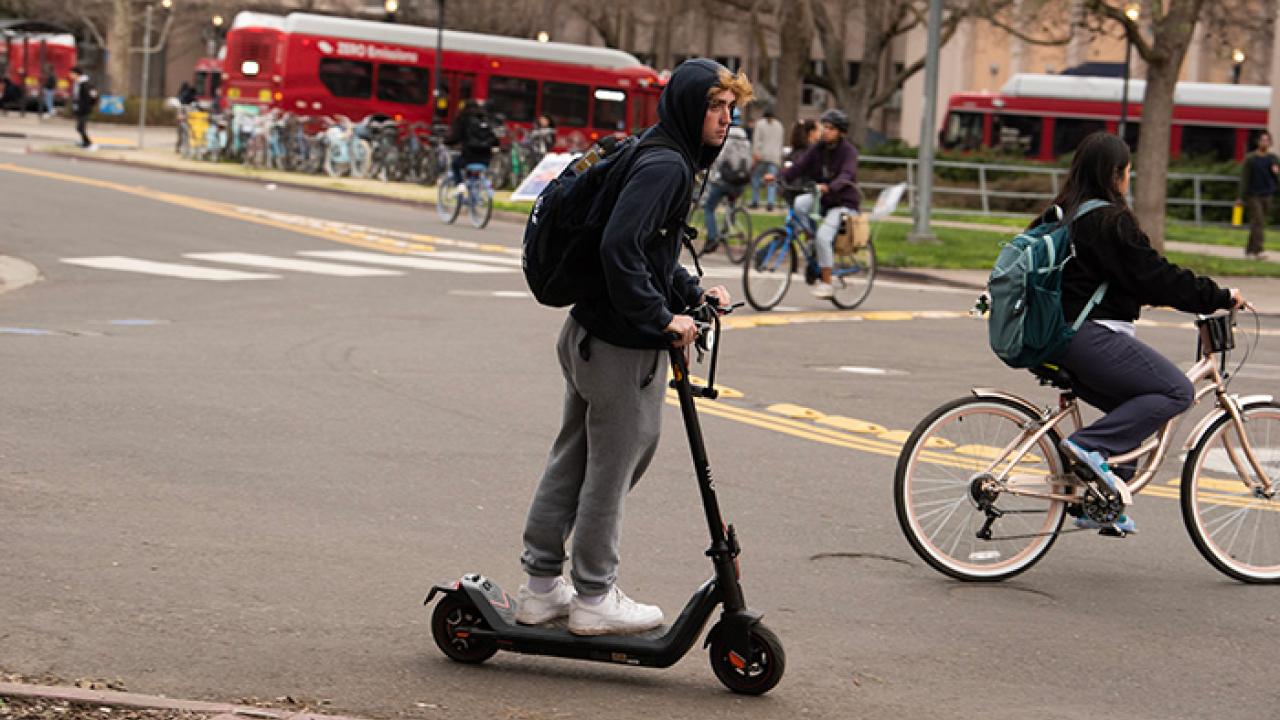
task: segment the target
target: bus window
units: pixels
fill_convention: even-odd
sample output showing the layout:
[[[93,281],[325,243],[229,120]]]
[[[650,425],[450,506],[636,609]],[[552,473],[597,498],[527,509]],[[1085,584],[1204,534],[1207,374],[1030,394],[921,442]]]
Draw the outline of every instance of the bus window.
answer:
[[[542,113],[550,116],[558,127],[585,127],[588,123],[588,116],[590,92],[588,87],[584,85],[550,82],[544,82],[542,86]]]
[[[383,63],[378,66],[376,97],[380,100],[399,103],[419,105],[426,104],[429,99],[429,77],[428,70],[413,66]]]
[[[597,129],[613,131],[625,131],[627,94],[620,90],[600,88],[594,91],[594,98],[592,119],[592,126]]]
[[[537,95],[537,84],[535,80],[498,76],[490,76],[488,83],[488,101],[490,110],[494,113],[504,115],[509,122],[530,122],[534,120]]]
[[[1035,156],[1039,152],[1042,130],[1042,119],[1037,117],[1014,115],[997,115],[993,118],[992,137],[993,144],[998,151],[1021,156]]]
[[[1106,124],[1103,120],[1060,117],[1055,120],[1053,132],[1053,153],[1055,157],[1074,152],[1084,138],[1095,132],[1106,130]]]
[[[328,58],[320,59],[319,76],[324,86],[336,97],[368,98],[372,90],[372,68],[371,63],[359,61]]]
[[[951,112],[948,116],[941,142],[943,148],[957,150],[973,150],[981,147],[983,136],[983,118],[981,114],[969,112]]]
[[[1233,159],[1235,155],[1235,128],[1195,126],[1187,125],[1182,127],[1181,153],[1182,157],[1205,157],[1220,161]]]

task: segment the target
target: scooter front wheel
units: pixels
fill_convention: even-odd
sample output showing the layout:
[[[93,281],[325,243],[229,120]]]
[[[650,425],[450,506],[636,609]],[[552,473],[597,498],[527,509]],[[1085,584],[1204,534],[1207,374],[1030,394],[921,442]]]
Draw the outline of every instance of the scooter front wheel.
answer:
[[[779,638],[763,624],[758,624],[750,630],[749,647],[749,657],[743,657],[730,648],[724,633],[715,633],[710,646],[710,662],[715,675],[730,690],[737,693],[751,695],[761,695],[775,687],[782,678],[785,668],[785,653]]]
[[[433,637],[437,645],[444,654],[455,661],[468,664],[477,664],[482,663],[494,655],[498,650],[496,641],[476,638],[463,628],[485,627],[485,623],[474,606],[467,600],[446,594],[438,603],[433,613],[431,625]]]

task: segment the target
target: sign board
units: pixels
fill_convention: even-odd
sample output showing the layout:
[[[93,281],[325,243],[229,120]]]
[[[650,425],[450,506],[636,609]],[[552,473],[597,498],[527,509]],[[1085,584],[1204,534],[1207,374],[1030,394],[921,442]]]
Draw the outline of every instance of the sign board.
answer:
[[[545,155],[533,170],[512,193],[511,199],[518,201],[524,200],[531,201],[535,200],[545,187],[563,171],[580,154],[574,153],[550,153]]]
[[[123,96],[119,95],[107,95],[105,94],[100,96],[97,112],[103,115],[123,115],[125,111]]]
[[[907,188],[907,183],[899,183],[892,186],[884,188],[879,195],[871,214],[871,220],[880,221],[892,214],[901,200]]]

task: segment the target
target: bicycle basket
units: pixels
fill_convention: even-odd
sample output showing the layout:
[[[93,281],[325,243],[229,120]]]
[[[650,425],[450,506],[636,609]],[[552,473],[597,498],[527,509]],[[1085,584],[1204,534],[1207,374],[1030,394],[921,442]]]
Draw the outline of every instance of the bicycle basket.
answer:
[[[1202,352],[1222,352],[1234,349],[1234,334],[1230,314],[1222,314],[1197,320],[1201,338],[1201,346]]]

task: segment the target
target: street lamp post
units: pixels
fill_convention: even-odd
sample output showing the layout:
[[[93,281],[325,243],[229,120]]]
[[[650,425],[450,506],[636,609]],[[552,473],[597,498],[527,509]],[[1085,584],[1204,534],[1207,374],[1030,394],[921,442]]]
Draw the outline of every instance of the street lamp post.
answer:
[[[384,18],[386,22],[395,23],[397,20],[397,15],[399,4],[398,0],[384,0],[384,6],[385,14]]]
[[[433,124],[438,127],[444,124],[447,116],[447,96],[443,88],[442,58],[443,36],[445,24],[445,0],[437,0],[437,43],[435,59],[435,106],[433,116]],[[434,133],[437,128],[432,128]]]
[[[1123,70],[1123,82],[1121,111],[1118,127],[1118,136],[1127,143],[1126,134],[1126,129],[1128,113],[1128,101],[1132,43],[1126,27],[1126,46]],[[1124,13],[1131,23],[1136,24],[1140,15],[1140,5],[1136,3],[1130,3],[1125,6]]]
[[[1233,63],[1232,72],[1232,84],[1239,84],[1241,74],[1242,66],[1246,58],[1245,52],[1241,49],[1237,48],[1232,51],[1232,59]]]

